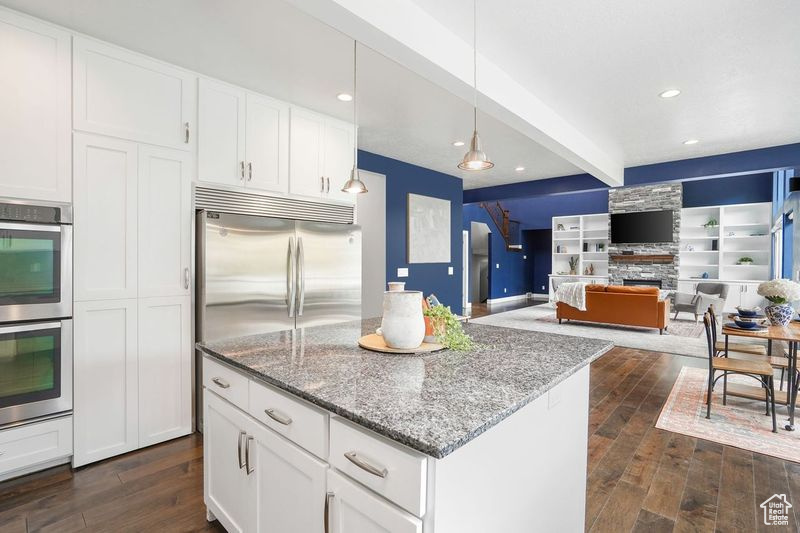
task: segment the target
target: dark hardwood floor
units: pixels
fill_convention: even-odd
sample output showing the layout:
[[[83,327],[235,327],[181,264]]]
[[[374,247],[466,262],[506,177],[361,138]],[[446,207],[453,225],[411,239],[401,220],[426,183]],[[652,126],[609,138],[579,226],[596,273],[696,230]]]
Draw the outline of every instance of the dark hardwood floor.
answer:
[[[506,303],[502,303],[491,305],[484,303],[473,303],[469,314],[470,318],[478,318],[484,316],[490,315],[521,308],[546,303],[546,300],[520,300]]]
[[[800,517],[800,465],[657,429],[653,426],[682,365],[704,366],[700,359],[616,347],[591,365],[591,376],[586,527],[589,532],[710,532],[795,531]],[[202,437],[194,435],[72,471],[64,466],[0,484],[0,532],[69,531],[223,531],[217,523],[206,523],[202,494]],[[763,525],[759,504],[774,493],[785,494],[794,505],[790,528]]]

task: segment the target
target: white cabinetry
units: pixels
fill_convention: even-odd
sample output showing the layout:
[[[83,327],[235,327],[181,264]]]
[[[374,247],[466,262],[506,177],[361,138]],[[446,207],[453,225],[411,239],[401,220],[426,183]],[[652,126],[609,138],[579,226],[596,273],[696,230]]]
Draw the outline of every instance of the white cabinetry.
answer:
[[[188,152],[84,133],[76,133],[74,146],[75,268],[75,443],[74,465],[79,466],[191,432],[191,278],[190,265],[191,233],[190,156]]]
[[[246,462],[246,445],[247,431],[251,425],[250,419],[244,414],[213,394],[207,391],[204,395],[204,487],[205,502],[208,508],[229,533],[239,532],[244,533],[255,531],[256,503],[256,477],[249,471]]]
[[[79,466],[136,449],[138,445],[138,379],[136,319],[137,308],[135,299],[76,302],[74,308],[74,410],[75,445],[73,465]]]
[[[4,10],[0,10],[0,103],[0,166],[3,178],[0,182],[0,196],[69,202],[71,198],[70,146],[70,34],[42,22]]]
[[[268,97],[248,92],[241,88],[202,78],[199,81],[199,122],[198,175],[200,180],[267,191],[284,193],[288,192],[288,174],[289,110],[288,105]]]
[[[191,364],[193,353],[191,330],[191,298],[187,295],[138,299],[138,392],[139,448],[191,433]]]
[[[385,501],[332,470],[328,474],[328,489],[331,494],[329,508],[330,533],[422,533],[422,522],[417,518],[401,511]]]
[[[0,481],[21,475],[30,471],[58,463],[67,462],[72,454],[73,444],[72,415],[39,422],[33,423],[3,430],[0,434]]]
[[[75,231],[74,264],[75,301],[132,298],[137,296],[137,207],[138,182],[137,165],[137,143],[87,134],[76,134],[74,141],[74,227]]]
[[[74,84],[73,125],[75,129],[190,151],[190,137],[194,122],[194,76],[176,67],[97,41],[76,36],[73,41],[74,47],[73,80]]]
[[[353,164],[354,130],[351,124],[333,119],[311,111],[293,106],[291,110],[290,143],[290,180],[289,193],[320,198],[354,202],[354,195],[341,192],[341,188],[349,177]]]

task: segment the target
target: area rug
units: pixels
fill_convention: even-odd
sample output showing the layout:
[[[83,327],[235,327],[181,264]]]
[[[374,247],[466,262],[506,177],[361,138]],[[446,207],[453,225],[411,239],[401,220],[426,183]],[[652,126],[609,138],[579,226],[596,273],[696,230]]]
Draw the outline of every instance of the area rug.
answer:
[[[477,323],[506,327],[612,341],[618,346],[703,358],[707,358],[707,347],[702,325],[690,320],[671,321],[664,335],[660,335],[657,329],[630,327],[574,321],[559,323],[555,317],[555,309],[549,304],[543,304],[486,316],[471,320]]]
[[[712,395],[711,419],[706,419],[706,390],[708,375],[708,369],[683,367],[656,423],[657,428],[707,440],[795,462],[800,462],[800,432],[788,432],[782,429],[787,417],[785,406],[776,405],[778,433],[772,433],[771,416],[766,416],[763,402],[728,396],[727,405],[722,405],[721,380]],[[744,376],[729,376],[729,383],[757,384],[757,382]]]

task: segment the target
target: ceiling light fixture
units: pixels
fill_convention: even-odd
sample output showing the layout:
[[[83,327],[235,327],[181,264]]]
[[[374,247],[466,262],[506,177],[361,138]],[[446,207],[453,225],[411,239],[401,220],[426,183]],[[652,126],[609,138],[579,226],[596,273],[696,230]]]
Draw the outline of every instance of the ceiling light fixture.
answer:
[[[350,174],[350,178],[345,183],[341,190],[346,193],[357,194],[367,193],[368,191],[363,181],[361,181],[357,166],[358,162],[357,151],[358,151],[357,138],[357,102],[356,98],[357,90],[357,41],[354,39],[353,70],[353,128],[354,144],[353,167]]]
[[[700,141],[696,139],[690,139],[683,142],[684,145],[691,145],[696,144]]]
[[[337,95],[337,99],[344,102],[349,102],[353,100],[353,96],[347,93],[341,93]]]
[[[452,144],[453,146],[458,147],[464,146],[466,144],[462,141],[454,141]]]
[[[517,166],[514,171],[521,172],[525,170],[525,167],[523,166]]]
[[[659,96],[666,99],[675,97],[682,93],[681,92],[681,91],[677,89],[669,89],[660,93]]]
[[[470,148],[458,165],[459,169],[472,171],[485,170],[492,168],[494,165],[482,150],[477,129],[477,0],[473,0],[473,66],[474,112],[473,116],[474,122],[474,129],[470,144]]]

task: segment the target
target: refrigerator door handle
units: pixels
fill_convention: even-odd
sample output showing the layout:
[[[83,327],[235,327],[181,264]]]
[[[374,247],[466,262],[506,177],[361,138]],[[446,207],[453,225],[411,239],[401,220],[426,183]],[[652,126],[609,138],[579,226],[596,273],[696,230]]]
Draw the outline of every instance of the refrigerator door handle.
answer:
[[[297,316],[299,317],[303,315],[304,300],[305,294],[305,275],[304,254],[303,241],[302,237],[298,237],[298,255],[297,262],[298,266],[297,277],[298,281],[297,284],[299,288],[299,300],[297,312]]]
[[[296,264],[295,259],[295,254],[294,237],[289,237],[288,245],[287,258],[286,300],[288,313],[288,317],[294,317],[295,315],[296,288],[295,277],[296,277],[295,268]]]

